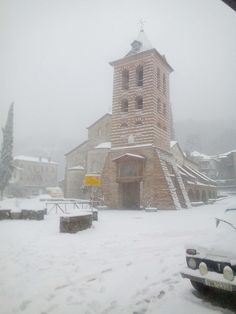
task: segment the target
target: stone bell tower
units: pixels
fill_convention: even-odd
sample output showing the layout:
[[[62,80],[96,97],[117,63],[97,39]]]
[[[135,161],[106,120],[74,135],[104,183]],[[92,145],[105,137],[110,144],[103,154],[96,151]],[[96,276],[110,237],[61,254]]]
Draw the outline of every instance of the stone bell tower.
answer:
[[[180,186],[175,187],[175,182],[172,181],[170,173],[176,170],[171,158],[170,151],[171,121],[171,111],[169,97],[169,75],[173,70],[166,60],[166,58],[153,48],[142,28],[139,35],[131,44],[131,50],[122,58],[110,63],[114,68],[112,113],[111,150],[105,163],[102,178],[102,188],[106,203],[111,207],[120,208],[137,208],[151,206],[162,208],[174,208],[187,207],[183,190],[180,202],[177,193],[177,189],[181,190]]]
[[[126,145],[130,146],[144,144],[151,144],[163,150],[169,151],[171,127],[170,122],[169,82],[169,74],[173,71],[171,67],[167,62],[164,56],[162,56],[152,47],[143,30],[141,30],[138,37],[131,45],[131,49],[127,55],[123,58],[110,63],[114,68],[113,102],[112,115],[112,147],[117,147]]]

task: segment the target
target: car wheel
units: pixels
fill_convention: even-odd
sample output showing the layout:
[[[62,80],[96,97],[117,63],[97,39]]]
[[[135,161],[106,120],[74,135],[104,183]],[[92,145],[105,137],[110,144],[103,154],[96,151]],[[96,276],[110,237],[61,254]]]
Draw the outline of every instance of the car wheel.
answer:
[[[201,283],[196,281],[190,280],[191,283],[194,288],[201,293],[203,293],[209,291],[209,287],[208,287],[205,285]]]

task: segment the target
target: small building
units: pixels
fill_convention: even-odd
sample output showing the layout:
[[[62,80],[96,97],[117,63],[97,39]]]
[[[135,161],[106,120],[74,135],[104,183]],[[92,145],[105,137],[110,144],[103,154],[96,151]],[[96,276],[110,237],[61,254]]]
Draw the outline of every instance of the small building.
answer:
[[[89,190],[84,185],[84,177],[89,174],[100,175],[102,171],[107,153],[110,149],[111,143],[110,144],[111,122],[111,114],[107,113],[100,118],[87,128],[88,130],[88,139],[67,153],[65,155],[65,164],[66,162],[65,170],[64,191],[65,197],[72,198],[86,198],[90,196]]]
[[[11,181],[11,184],[15,184],[19,185],[23,189],[25,194],[30,195],[37,195],[46,192],[47,187],[56,187],[58,184],[58,163],[51,160],[50,158],[34,157],[20,155],[14,157],[14,169]]]
[[[194,151],[191,154],[192,159],[198,164],[200,171],[216,181],[219,191],[229,191],[236,192],[236,150],[231,150],[233,151],[227,152],[222,154],[212,155],[211,156]]]
[[[206,203],[212,200],[217,198],[217,190],[216,181],[209,177],[205,174],[199,170],[198,163],[194,161],[185,154],[182,150],[177,141],[171,141],[171,151],[176,162],[184,183],[189,198],[191,203],[197,202],[201,202]]]

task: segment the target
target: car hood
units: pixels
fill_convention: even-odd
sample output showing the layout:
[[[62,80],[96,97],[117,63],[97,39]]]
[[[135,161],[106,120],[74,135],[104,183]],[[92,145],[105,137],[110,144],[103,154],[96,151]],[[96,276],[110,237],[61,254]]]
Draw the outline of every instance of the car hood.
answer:
[[[225,261],[229,262],[233,265],[236,265],[236,232],[232,232],[224,235],[220,233],[216,235],[207,241],[203,243],[195,243],[189,244],[185,247],[187,248],[191,248],[195,249],[199,253],[199,257],[218,261]]]

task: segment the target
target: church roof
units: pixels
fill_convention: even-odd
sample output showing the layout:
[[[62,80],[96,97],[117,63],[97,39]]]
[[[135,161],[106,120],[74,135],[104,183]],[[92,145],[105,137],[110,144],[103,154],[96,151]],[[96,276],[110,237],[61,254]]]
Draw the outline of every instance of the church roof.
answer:
[[[170,72],[174,71],[173,70],[173,69],[168,63],[165,56],[160,54],[152,45],[143,29],[141,29],[137,37],[131,44],[131,49],[123,58],[110,62],[110,65],[114,66],[115,65],[122,61],[125,58],[131,58],[136,55],[140,53],[146,53],[147,51],[151,51],[157,54],[164,64],[169,68]]]
[[[134,55],[135,54],[152,49],[154,48],[149,40],[147,36],[143,30],[142,29],[139,33],[138,37],[131,43],[132,48],[128,53],[126,56]]]
[[[112,114],[111,113],[107,113],[105,114],[90,125],[86,128],[89,129],[99,122],[100,121],[107,117],[111,117]]]

